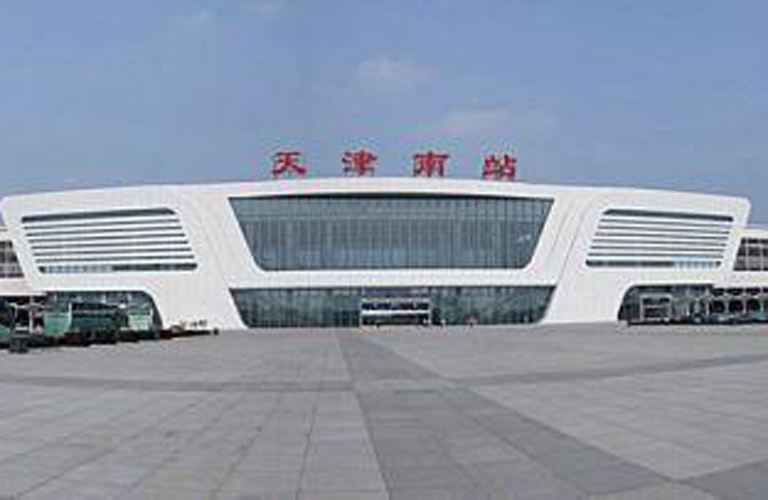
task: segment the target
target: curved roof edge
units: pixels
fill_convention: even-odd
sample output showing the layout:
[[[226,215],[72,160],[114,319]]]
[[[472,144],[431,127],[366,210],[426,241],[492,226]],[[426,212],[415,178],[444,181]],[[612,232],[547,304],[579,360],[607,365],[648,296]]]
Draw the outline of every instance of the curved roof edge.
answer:
[[[372,177],[319,177],[315,178],[221,182],[180,184],[176,183],[102,187],[66,190],[23,193],[10,195],[5,198],[20,198],[34,196],[67,196],[93,194],[106,191],[115,192],[198,190],[230,191],[243,192],[251,190],[264,193],[307,192],[315,188],[325,191],[332,191],[338,188],[348,189],[358,187],[373,191],[397,190],[401,188],[415,188],[419,190],[438,190],[442,187],[449,191],[459,191],[465,189],[490,193],[509,194],[512,190],[524,194],[540,194],[548,192],[556,192],[631,193],[658,193],[668,195],[681,195],[720,198],[746,199],[746,197],[702,192],[655,188],[637,188],[622,186],[582,186],[567,184],[544,184],[515,181],[511,182],[491,181],[481,179],[459,178]]]

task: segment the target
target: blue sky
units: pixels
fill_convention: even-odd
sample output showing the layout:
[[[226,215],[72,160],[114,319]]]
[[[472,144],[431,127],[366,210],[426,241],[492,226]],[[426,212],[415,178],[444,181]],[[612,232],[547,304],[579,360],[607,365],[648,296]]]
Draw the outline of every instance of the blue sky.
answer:
[[[413,152],[437,147],[451,153],[449,176],[477,177],[482,155],[514,146],[519,150],[521,179],[539,182],[660,187],[750,196],[753,201],[753,220],[768,222],[768,64],[768,3],[744,0],[151,0],[0,0],[0,194],[89,186],[264,179],[271,153],[285,146],[305,151],[313,176],[338,176],[342,151],[363,145],[378,152],[380,175],[408,175]]]

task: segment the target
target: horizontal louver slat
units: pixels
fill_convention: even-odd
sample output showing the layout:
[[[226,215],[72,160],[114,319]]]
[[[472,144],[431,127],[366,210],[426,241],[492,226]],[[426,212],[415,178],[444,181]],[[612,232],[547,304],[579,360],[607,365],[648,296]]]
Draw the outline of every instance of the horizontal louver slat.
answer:
[[[91,212],[57,213],[26,216],[22,218],[25,235],[38,268],[42,273],[61,274],[101,273],[139,271],[179,271],[195,269],[197,265],[192,249],[179,218],[173,210],[165,208],[123,209]]]
[[[603,213],[591,242],[586,263],[589,267],[676,267],[685,268],[718,267],[722,264],[733,220],[731,216],[720,214],[708,214],[627,209],[611,209]]]

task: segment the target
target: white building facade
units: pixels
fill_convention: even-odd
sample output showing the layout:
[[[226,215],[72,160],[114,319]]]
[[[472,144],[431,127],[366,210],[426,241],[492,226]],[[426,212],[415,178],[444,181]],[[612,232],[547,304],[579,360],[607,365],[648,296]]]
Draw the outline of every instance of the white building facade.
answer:
[[[675,296],[731,287],[759,288],[759,310],[765,310],[762,295],[768,264],[768,231],[746,227],[750,203],[744,198],[639,189],[556,186],[470,180],[411,178],[345,178],[179,186],[153,186],[74,191],[7,197],[0,206],[27,288],[60,301],[72,296],[137,297],[153,302],[164,326],[195,323],[217,328],[304,326],[355,326],[368,321],[406,321],[415,317],[437,324],[495,324],[617,321],[633,290],[661,291]]]

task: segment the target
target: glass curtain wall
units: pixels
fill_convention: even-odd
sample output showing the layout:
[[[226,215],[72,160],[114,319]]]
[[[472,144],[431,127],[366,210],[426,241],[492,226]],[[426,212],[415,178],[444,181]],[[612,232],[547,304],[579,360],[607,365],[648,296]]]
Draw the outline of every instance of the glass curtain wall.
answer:
[[[0,278],[23,278],[23,273],[13,248],[12,242],[8,240],[4,241],[0,241]]]
[[[313,270],[435,268],[523,268],[530,261],[552,204],[551,199],[452,196],[364,195],[340,196],[294,196],[234,198],[230,203],[258,266],[266,270]]]
[[[734,269],[737,271],[768,271],[768,239],[744,238],[741,242],[738,252]]]
[[[630,288],[623,298],[618,315],[619,321],[638,322],[648,322],[659,321],[682,322],[690,320],[695,316],[705,315],[705,305],[703,300],[711,294],[712,287],[708,285],[676,284],[674,285],[639,285]],[[658,314],[654,309],[663,312]]]
[[[521,287],[439,287],[374,289],[352,288],[294,289],[242,289],[232,290],[232,294],[243,321],[247,326],[254,328],[281,327],[357,327],[360,323],[361,298],[379,295],[427,298],[431,301],[433,323],[452,325],[473,322],[480,324],[506,324],[539,322],[546,311],[553,287],[539,286]]]
[[[162,324],[162,319],[152,297],[145,292],[137,291],[59,291],[49,293],[47,297],[48,307],[76,302],[81,302],[98,303],[119,306],[131,309],[135,309],[148,310],[152,311],[154,321],[159,328]]]

